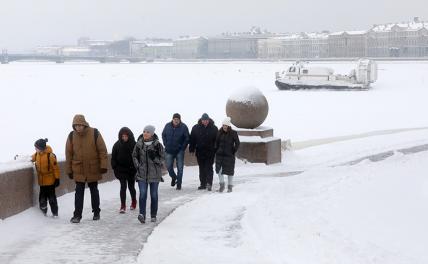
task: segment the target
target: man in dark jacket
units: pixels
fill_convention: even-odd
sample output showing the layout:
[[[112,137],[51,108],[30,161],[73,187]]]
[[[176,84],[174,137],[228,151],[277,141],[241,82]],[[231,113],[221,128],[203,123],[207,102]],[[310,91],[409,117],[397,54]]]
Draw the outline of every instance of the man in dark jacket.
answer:
[[[73,178],[76,184],[75,195],[75,209],[74,214],[70,221],[73,223],[79,223],[82,217],[84,198],[85,185],[88,183],[91,195],[91,202],[93,214],[93,220],[100,220],[100,202],[98,186],[98,181],[102,179],[102,174],[107,173],[107,167],[108,159],[106,145],[101,135],[98,130],[89,126],[83,115],[75,115],[72,125],[73,130],[69,135],[66,144],[66,172],[71,180]]]
[[[213,166],[215,154],[215,143],[218,129],[215,125],[213,120],[207,115],[209,114],[204,113],[196,125],[194,125],[191,132],[190,139],[189,152],[192,154],[196,152],[196,155],[199,168],[199,172],[200,186],[197,188],[200,190],[205,189],[212,190],[213,174]]]
[[[135,210],[137,202],[136,201],[135,178],[136,170],[134,166],[132,155],[133,150],[136,143],[133,132],[127,127],[124,127],[119,130],[118,141],[114,145],[112,151],[111,161],[111,165],[114,171],[115,176],[120,182],[120,196],[121,204],[120,213],[125,213],[126,209],[126,190],[128,186],[132,201],[131,203],[130,210]]]
[[[232,192],[233,183],[233,179],[235,164],[235,155],[238,150],[240,143],[238,135],[236,131],[232,129],[230,117],[226,117],[222,123],[222,127],[218,132],[216,140],[216,172],[219,177],[220,187],[219,191],[223,193],[225,186],[224,175],[228,175],[228,192]]]
[[[163,143],[165,147],[165,160],[167,169],[169,174],[171,178],[171,186],[173,186],[177,183],[176,190],[181,190],[184,162],[184,153],[187,147],[189,140],[189,133],[188,128],[185,124],[181,122],[181,117],[179,113],[174,113],[172,121],[167,123],[164,128],[162,134]],[[176,159],[177,173],[174,170],[173,164]]]

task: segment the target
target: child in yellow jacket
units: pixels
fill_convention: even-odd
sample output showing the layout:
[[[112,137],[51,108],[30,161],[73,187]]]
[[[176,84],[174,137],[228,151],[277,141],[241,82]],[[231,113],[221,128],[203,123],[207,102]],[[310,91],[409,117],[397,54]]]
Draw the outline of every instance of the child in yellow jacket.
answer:
[[[36,153],[32,155],[32,162],[34,162],[36,167],[38,178],[38,183],[40,186],[39,201],[39,205],[42,212],[46,217],[47,211],[47,204],[48,200],[54,218],[58,216],[58,209],[57,198],[55,192],[55,188],[59,186],[59,182],[60,172],[56,157],[49,145],[45,145],[48,139],[39,139],[34,144],[36,151]]]

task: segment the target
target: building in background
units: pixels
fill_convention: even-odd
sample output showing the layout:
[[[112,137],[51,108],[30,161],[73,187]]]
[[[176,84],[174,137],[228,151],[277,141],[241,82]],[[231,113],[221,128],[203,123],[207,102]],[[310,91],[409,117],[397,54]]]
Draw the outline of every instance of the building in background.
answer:
[[[328,57],[335,58],[340,58],[353,57],[351,58],[366,57],[367,55],[367,31],[343,31],[329,34],[328,39]]]
[[[368,31],[368,56],[373,57],[417,57],[428,56],[428,22],[422,22],[416,17],[412,22],[402,23],[394,23],[379,25],[375,25]]]
[[[35,54],[75,56],[112,57],[133,57],[151,59],[265,59],[273,60],[282,59],[340,58],[381,57],[428,57],[428,22],[422,22],[416,17],[410,22],[395,23],[375,25],[368,30],[352,31],[343,31],[331,33],[324,31],[320,33],[300,33],[274,34],[253,26],[248,32],[230,33],[225,33],[215,37],[181,37],[177,39],[149,39],[137,40],[133,38],[127,38],[120,40],[94,40],[87,38],[79,38],[77,46],[53,46],[39,47],[35,50]]]
[[[62,49],[62,47],[60,46],[38,46],[34,51],[34,53],[38,55],[51,56],[56,56],[61,55]]]
[[[328,35],[327,31],[322,33],[301,33],[284,35],[279,37],[275,37],[263,39],[259,39],[258,44],[258,57],[264,59],[292,59],[324,58],[328,56],[328,42],[327,44]]]
[[[285,47],[283,43],[283,41],[284,37],[273,37],[271,38],[266,38],[258,39],[258,45],[257,43],[258,49],[258,58],[263,59],[281,59],[286,58],[285,53]]]
[[[213,59],[254,59],[258,57],[258,41],[262,37],[254,36],[244,36],[241,35],[237,36],[225,36],[209,38],[208,41],[208,58]]]
[[[208,42],[207,38],[198,36],[200,37],[184,37],[177,39],[173,40],[173,57],[177,59],[202,59],[207,58],[208,54]]]

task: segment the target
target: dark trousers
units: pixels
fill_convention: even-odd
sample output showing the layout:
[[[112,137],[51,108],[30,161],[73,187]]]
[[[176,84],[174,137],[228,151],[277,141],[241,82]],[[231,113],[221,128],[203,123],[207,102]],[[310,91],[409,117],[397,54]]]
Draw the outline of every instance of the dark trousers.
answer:
[[[48,201],[53,215],[58,215],[58,209],[57,198],[55,193],[55,189],[54,185],[49,185],[51,186],[40,186],[39,199],[39,204],[40,208],[45,215],[47,212],[47,205]]]
[[[126,190],[128,186],[132,201],[135,201],[136,199],[135,180],[133,177],[122,177],[118,180],[120,180],[120,194],[121,204],[124,205],[126,204]]]
[[[176,178],[178,186],[182,184],[183,173],[184,165],[184,151],[181,151],[176,154],[165,153],[165,161],[167,169],[168,172],[171,178]],[[177,173],[175,173],[174,168],[174,160],[176,160]]]
[[[140,214],[146,216],[146,208],[147,194],[148,186],[150,186],[150,195],[151,199],[150,212],[151,217],[155,217],[157,216],[158,206],[158,190],[159,182],[156,182],[148,183],[145,181],[138,181],[139,189],[140,189],[139,204]]]
[[[81,182],[76,182],[75,197],[75,207],[74,216],[77,217],[82,217],[83,206],[84,202],[85,183]],[[90,190],[91,195],[91,199],[92,211],[95,214],[99,214],[100,210],[99,205],[100,207],[100,201],[98,187],[98,182],[92,182],[87,184]]]
[[[199,177],[201,186],[206,186],[207,184],[212,186],[213,180],[213,169],[214,157],[197,157],[197,161],[199,166]]]

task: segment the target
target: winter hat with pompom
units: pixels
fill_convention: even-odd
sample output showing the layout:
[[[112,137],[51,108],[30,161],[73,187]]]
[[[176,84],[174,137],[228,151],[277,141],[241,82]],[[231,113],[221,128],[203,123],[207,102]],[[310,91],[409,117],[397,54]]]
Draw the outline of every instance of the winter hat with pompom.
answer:
[[[46,144],[48,141],[48,139],[46,138],[44,139],[39,139],[35,142],[34,146],[38,149],[42,151],[44,151],[46,148]]]

